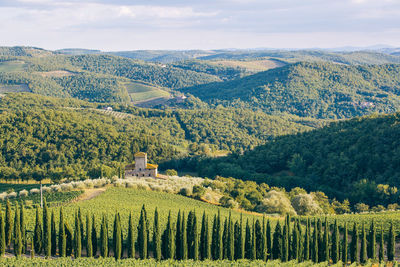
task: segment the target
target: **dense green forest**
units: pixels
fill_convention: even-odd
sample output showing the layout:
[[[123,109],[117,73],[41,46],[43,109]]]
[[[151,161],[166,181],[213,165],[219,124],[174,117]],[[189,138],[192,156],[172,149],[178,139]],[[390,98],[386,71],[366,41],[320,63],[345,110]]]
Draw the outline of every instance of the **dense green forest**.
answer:
[[[336,119],[341,118],[348,118],[378,112],[387,113],[396,111],[400,106],[400,78],[398,74],[400,70],[400,65],[347,66],[329,63],[306,63],[302,62],[285,66],[231,81],[214,83],[187,88],[183,90],[207,102],[229,106],[252,108],[259,108],[268,113],[276,114],[287,113],[307,117]]]
[[[322,190],[331,198],[336,198],[342,200],[348,198],[353,205],[360,202],[370,205],[395,203],[399,202],[400,194],[398,189],[400,182],[400,154],[399,150],[400,130],[400,113],[390,115],[377,115],[332,123],[328,126],[312,131],[279,137],[242,155],[234,154],[226,157],[209,159],[188,159],[170,163],[164,166],[198,171],[201,175],[211,177],[219,175],[263,182],[273,186],[283,186],[289,189],[299,186],[312,191]]]
[[[240,152],[262,144],[274,136],[308,130],[319,126],[320,122],[292,117],[282,118],[254,112],[222,108],[213,109],[175,110],[162,110],[142,109],[127,105],[113,104],[115,111],[108,113],[103,110],[104,105],[71,99],[53,98],[26,93],[24,94],[9,94],[0,100],[0,133],[2,137],[0,147],[1,178],[30,178],[37,169],[53,177],[63,176],[76,178],[97,177],[100,164],[106,165],[115,171],[121,164],[133,161],[133,154],[140,150],[147,151],[151,159],[157,163],[180,156],[195,155],[211,155],[219,149]]]

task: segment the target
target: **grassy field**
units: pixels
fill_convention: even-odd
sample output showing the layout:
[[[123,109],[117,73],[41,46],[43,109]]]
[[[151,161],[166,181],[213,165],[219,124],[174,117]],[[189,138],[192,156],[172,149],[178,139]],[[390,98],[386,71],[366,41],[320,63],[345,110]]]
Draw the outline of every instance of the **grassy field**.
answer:
[[[161,89],[157,87],[136,82],[131,82],[126,84],[126,87],[132,102],[136,102],[143,101],[155,98],[163,97],[167,97],[170,95],[168,92]]]
[[[3,62],[0,62],[0,72],[13,72],[24,71],[26,64],[25,62],[21,61],[7,61]]]
[[[224,65],[222,66],[243,68],[251,72],[257,72],[264,71],[275,68],[280,67],[284,65],[283,63],[272,59],[263,59],[259,60],[251,60],[247,61],[237,60],[226,60],[210,61],[211,64]]]

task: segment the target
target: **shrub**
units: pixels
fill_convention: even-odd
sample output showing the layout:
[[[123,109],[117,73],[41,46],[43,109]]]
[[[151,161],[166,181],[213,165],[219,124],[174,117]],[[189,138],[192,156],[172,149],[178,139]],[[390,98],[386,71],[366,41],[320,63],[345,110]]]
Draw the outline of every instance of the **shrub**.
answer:
[[[32,194],[39,194],[40,192],[40,190],[36,188],[34,188],[29,191],[31,195]]]
[[[194,197],[199,199],[200,198],[203,196],[204,196],[205,192],[205,188],[202,186],[198,185],[194,185],[192,191],[193,189],[193,195]]]
[[[44,193],[50,193],[52,190],[50,187],[44,186],[42,188]]]
[[[8,193],[7,195],[7,192],[2,192],[4,193],[0,193],[0,199],[4,201],[7,197]]]
[[[268,213],[272,214],[276,213],[281,214],[285,214],[296,215],[296,211],[293,208],[288,198],[285,193],[273,190],[269,191],[266,196],[263,200],[261,204],[257,206],[257,211],[264,213]]]
[[[387,210],[389,210],[394,211],[399,209],[400,207],[400,205],[396,203],[392,204],[388,204]]]
[[[322,213],[322,210],[317,203],[310,194],[307,194],[301,193],[295,196],[294,196],[291,202],[293,207],[299,216],[300,215],[314,215]]]
[[[61,186],[61,190],[64,191],[71,191],[73,189],[73,185],[70,183],[66,183],[59,185]]]
[[[367,212],[369,210],[369,206],[367,204],[361,203],[357,203],[355,206],[355,210],[358,212]]]
[[[13,198],[17,197],[17,193],[16,192],[13,192],[9,193],[7,197],[9,198]]]
[[[230,197],[226,196],[222,196],[224,197],[221,197],[219,201],[221,205],[222,206],[228,208],[236,208],[238,207],[238,203]]]
[[[167,171],[165,172],[167,176],[177,176],[178,174],[176,170],[172,169],[167,169],[169,170],[165,170]]]
[[[26,190],[24,189],[20,191],[19,194],[20,197],[24,197],[28,196],[29,192]]]
[[[183,195],[184,196],[190,196],[192,192],[192,191],[191,189],[187,187],[184,187],[180,189],[179,194]]]
[[[382,205],[378,205],[374,207],[371,209],[371,210],[375,212],[380,212],[385,210],[385,207]]]

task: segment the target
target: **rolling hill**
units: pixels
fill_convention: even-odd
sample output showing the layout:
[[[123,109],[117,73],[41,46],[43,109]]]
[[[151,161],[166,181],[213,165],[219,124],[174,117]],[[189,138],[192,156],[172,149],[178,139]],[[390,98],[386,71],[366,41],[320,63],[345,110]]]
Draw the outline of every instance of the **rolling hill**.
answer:
[[[349,118],[374,112],[387,113],[393,112],[399,109],[400,91],[400,79],[398,74],[400,70],[400,65],[382,65],[350,66],[328,63],[310,63],[302,62],[284,66],[231,81],[211,83],[182,89],[183,92],[192,94],[209,103],[240,107],[257,108],[271,114],[278,114],[287,113],[307,117],[336,119],[337,118]]]

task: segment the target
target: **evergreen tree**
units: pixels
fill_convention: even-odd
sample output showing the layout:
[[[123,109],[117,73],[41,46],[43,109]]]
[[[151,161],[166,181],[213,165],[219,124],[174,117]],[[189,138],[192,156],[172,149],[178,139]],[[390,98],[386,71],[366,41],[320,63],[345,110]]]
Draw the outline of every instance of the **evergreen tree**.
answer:
[[[194,216],[193,217],[192,234],[193,238],[192,252],[193,260],[197,261],[199,258],[199,240],[197,222],[197,217],[195,213],[193,211]],[[233,245],[233,235],[232,238],[232,239],[229,243]],[[232,250],[232,254],[233,256],[233,252]],[[233,247],[232,248],[233,250]]]
[[[203,211],[202,222],[200,237],[200,259],[203,260],[209,259],[210,257],[209,253],[210,253],[209,235],[208,220],[207,216],[206,215]]]
[[[128,250],[128,258],[135,258],[135,244],[133,226],[133,221],[132,214],[131,211],[129,216],[128,235],[127,239],[128,243],[127,246]],[[158,216],[157,209],[155,215],[156,216],[157,216],[157,220],[158,220]],[[155,216],[155,220],[156,220],[156,218]]]
[[[344,264],[347,264],[348,260],[348,226],[347,222],[345,222],[344,229],[343,238],[342,255],[342,260]]]
[[[325,228],[324,230],[323,247],[323,261],[329,261],[330,258],[329,251],[330,253],[329,238],[330,227],[327,218],[325,218],[325,222],[324,224]]]
[[[93,257],[93,253],[92,236],[92,230],[91,225],[90,218],[89,214],[87,214],[86,219],[86,247],[87,257]]]
[[[26,253],[27,243],[26,231],[25,218],[24,206],[23,203],[21,203],[20,208],[20,223],[21,231],[22,247],[22,253]]]
[[[317,222],[318,221],[314,220],[314,229],[313,233],[312,250],[311,248],[312,253],[311,254],[313,262],[317,263],[319,260],[319,246],[318,231],[318,227]]]
[[[222,236],[223,244],[223,259],[227,259],[227,250],[228,244],[227,239],[228,225],[227,218],[225,218],[224,224],[224,228]]]
[[[319,260],[320,262],[324,261],[324,237],[323,232],[322,221],[319,217],[318,222],[318,227],[317,225],[318,234],[318,246]]]
[[[298,221],[296,221],[293,228],[292,233],[291,254],[291,259],[295,260],[299,260],[299,251],[300,239],[298,225]]]
[[[392,221],[391,223],[389,232],[389,236],[387,244],[387,257],[388,261],[392,261],[394,260],[395,252],[395,242],[396,236],[394,226]]]
[[[51,218],[51,255],[54,256],[56,255],[57,251],[57,238],[56,225],[54,211],[52,211]]]
[[[108,230],[107,221],[105,215],[103,215],[103,216],[100,233],[100,255],[103,257],[107,257],[108,255]]]
[[[81,257],[82,242],[81,233],[81,228],[80,223],[79,216],[77,213],[75,216],[75,222],[74,241],[74,257],[77,258]]]
[[[32,260],[35,256],[35,251],[34,242],[33,238],[34,239],[32,235],[31,240],[31,247],[30,256]]]
[[[42,250],[43,235],[42,232],[42,224],[41,219],[39,213],[39,207],[36,207],[36,222],[34,232],[34,244],[35,252],[38,254],[40,254]]]
[[[92,218],[92,228],[91,232],[92,244],[93,256],[96,256],[97,254],[98,246],[97,233],[95,221],[95,216],[93,213]]]
[[[360,262],[364,264],[367,260],[367,243],[366,232],[365,225],[363,222],[362,226],[361,239],[361,245],[360,258]]]
[[[333,263],[337,263],[340,259],[340,247],[339,249],[340,239],[339,229],[338,225],[337,220],[335,220],[333,232],[332,241],[332,259]]]
[[[252,240],[251,233],[250,224],[249,226],[248,218],[246,222],[245,237],[245,254],[244,254],[246,259],[251,259]]]
[[[155,210],[154,216],[153,235],[153,250],[154,258],[158,261],[162,260],[161,259],[161,242],[160,231],[159,218],[157,208]]]
[[[188,235],[189,235],[184,213],[182,213],[182,216],[180,226],[180,234],[179,238],[180,242],[179,241],[180,249],[180,256],[182,260],[184,260],[188,259]],[[188,216],[188,221],[190,221],[190,216]],[[178,239],[178,234],[176,234],[176,235]]]
[[[222,231],[222,224],[220,212],[218,209],[217,224],[217,253],[218,259],[222,260],[223,258],[223,248]]]
[[[73,235],[74,235],[72,227],[69,225],[67,221],[65,221],[64,228],[65,228],[66,240],[66,255],[68,256],[72,256],[73,248]]]
[[[187,248],[188,258],[193,259],[193,254],[194,248],[193,250],[194,244],[194,235],[193,231],[194,217],[194,212],[192,211],[190,211],[188,215],[186,229],[187,236],[186,234],[187,242]]]
[[[289,260],[289,227],[288,220],[286,220],[283,228],[282,247],[282,255],[281,259],[284,263],[285,262]]]
[[[255,224],[254,218],[253,216],[252,230],[251,247],[250,258],[251,260],[255,260],[256,258],[256,241]]]
[[[377,259],[376,258],[376,228],[374,220],[372,218],[372,220],[369,231],[368,238],[368,258],[370,258],[373,260]]]
[[[0,257],[5,255],[6,243],[5,224],[5,220],[3,216],[3,214],[0,208]]]
[[[66,257],[66,243],[67,241],[66,236],[65,229],[64,216],[63,209],[61,206],[60,210],[60,214],[59,229],[59,239],[58,243],[59,249],[59,253],[60,257]]]
[[[354,223],[353,227],[351,244],[350,245],[350,258],[351,262],[358,262],[359,249],[358,245],[359,241],[358,234],[357,225],[358,224]]]
[[[44,251],[46,258],[49,258],[51,255],[51,234],[50,215],[48,209],[47,203],[45,198],[44,197],[43,206],[43,241]]]
[[[379,262],[383,262],[384,260],[384,235],[383,224],[381,224],[380,238],[379,251]]]
[[[148,249],[147,241],[148,243],[147,236],[148,238],[147,231],[147,222],[145,206],[143,204],[141,211],[138,228],[138,235],[137,240],[139,253],[139,257],[142,259],[146,259],[147,257],[147,247]]]
[[[272,255],[272,259],[281,259],[282,255],[282,232],[279,220],[275,228],[275,230],[273,236]]]
[[[9,199],[7,199],[6,205],[5,224],[5,229],[6,245],[8,248],[11,244],[12,236],[12,231],[13,227],[11,209],[11,205],[9,201]]]
[[[176,230],[176,236],[175,240],[176,244],[175,243],[176,251],[176,258],[177,260],[181,260],[183,259],[183,255],[182,232],[182,223],[181,212],[179,209],[177,217]]]
[[[263,220],[262,225],[263,223],[262,236],[262,255],[261,259],[265,261],[267,260],[267,253],[268,255],[267,246],[266,231],[266,227],[265,216],[263,216]]]
[[[122,238],[121,240],[122,235],[122,231],[120,222],[119,215],[117,212],[115,215],[114,221],[113,238],[113,242],[114,258],[117,260],[121,259],[122,249]]]
[[[306,229],[305,233],[304,244],[303,249],[304,247],[304,257],[303,257],[305,261],[308,261],[310,258],[310,230],[311,232],[310,225],[310,220],[311,219],[307,218],[306,225]],[[275,236],[274,237],[275,239]]]
[[[212,259],[214,260],[218,259],[217,254],[217,229],[218,231],[217,224],[217,219],[216,215],[214,215],[212,231],[211,249]]]
[[[20,257],[22,252],[22,240],[21,235],[20,218],[20,214],[18,208],[18,202],[15,207],[16,207],[15,213],[14,226],[14,239],[13,237],[14,245],[14,254],[16,257]]]
[[[262,261],[264,256],[263,249],[263,233],[260,221],[257,219],[255,223],[255,231],[256,247],[255,245],[256,253],[256,259],[262,259]]]
[[[298,251],[298,260],[299,262],[303,261],[303,255],[304,257],[303,250],[303,237],[301,223],[299,217],[297,220],[297,228],[299,240]]]
[[[175,257],[174,235],[173,227],[172,225],[171,212],[169,212],[167,224],[166,229],[165,237],[166,247],[165,245],[166,251],[166,258],[169,259],[174,259]]]
[[[272,257],[272,233],[271,226],[269,218],[267,221],[266,232],[266,236],[267,254],[267,259],[271,259]]]
[[[78,217],[80,229],[81,241],[81,245],[84,244],[85,244],[85,240],[84,236],[85,238],[84,231],[84,225],[82,217],[81,209],[79,207],[78,210]]]

